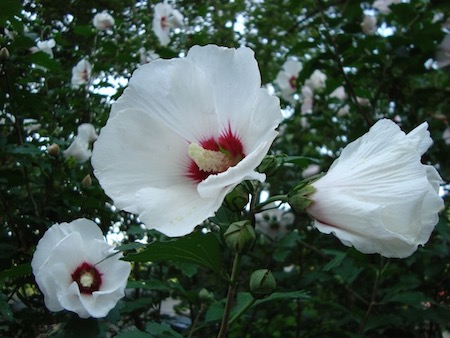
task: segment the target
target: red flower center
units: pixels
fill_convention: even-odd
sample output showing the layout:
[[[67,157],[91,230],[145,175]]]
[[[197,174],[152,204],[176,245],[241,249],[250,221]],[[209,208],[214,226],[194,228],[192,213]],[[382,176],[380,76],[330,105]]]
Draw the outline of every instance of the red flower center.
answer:
[[[198,183],[204,180],[212,174],[217,174],[225,171],[230,167],[234,166],[242,160],[245,156],[243,146],[241,140],[232,132],[230,126],[226,131],[220,135],[217,141],[213,136],[204,140],[196,147],[203,151],[204,155],[198,155],[204,157],[200,159],[193,157],[189,163],[187,176],[191,179]],[[214,163],[204,163],[209,161]]]
[[[79,265],[71,275],[73,281],[75,281],[78,285],[79,289],[82,294],[91,294],[95,291],[98,291],[102,283],[102,277],[101,279],[102,274],[92,265],[84,261],[80,266]]]
[[[291,88],[295,90],[297,87],[297,77],[295,76],[291,76],[290,80],[289,78],[289,83],[291,87]]]
[[[166,16],[162,16],[160,20],[160,23],[161,27],[163,30],[167,28],[168,27],[168,23],[167,18]]]

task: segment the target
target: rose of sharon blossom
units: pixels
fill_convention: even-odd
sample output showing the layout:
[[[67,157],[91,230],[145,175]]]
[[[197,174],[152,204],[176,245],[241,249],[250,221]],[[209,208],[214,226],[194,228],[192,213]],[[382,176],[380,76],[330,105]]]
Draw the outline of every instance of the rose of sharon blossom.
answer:
[[[450,34],[447,34],[444,38],[442,42],[437,46],[436,57],[436,65],[438,68],[442,68],[446,67],[450,65]]]
[[[388,8],[393,4],[398,4],[402,1],[400,0],[377,0],[373,2],[372,7],[376,9],[382,14],[386,15],[390,13],[392,9]]]
[[[317,190],[308,197],[314,202],[305,210],[315,219],[315,225],[319,231],[327,234],[332,233],[348,246],[352,246],[364,253],[378,253],[387,257],[405,258],[416,251],[418,246],[426,243],[438,219],[438,212],[443,206],[443,202],[438,193],[441,178],[435,168],[421,163],[421,156],[432,144],[427,123],[422,124],[406,135],[400,129],[395,123],[389,120],[380,120],[371,128],[369,132],[345,147],[338,159],[334,161],[327,174],[311,185]]]
[[[295,103],[292,95],[296,92],[297,88],[297,78],[299,73],[302,69],[302,63],[297,60],[290,59],[286,61],[283,65],[282,70],[280,70],[276,77],[275,82],[280,89],[282,98],[291,103]]]
[[[77,135],[74,139],[71,144],[63,153],[65,158],[72,157],[79,163],[83,163],[87,161],[91,157],[92,153],[89,148],[90,144],[96,140],[98,136],[93,125],[88,123],[84,123],[79,126],[77,131]]]
[[[366,15],[365,15],[363,20],[361,24],[361,28],[364,34],[369,35],[375,35],[376,32],[378,28],[377,25],[377,20],[376,16]]]
[[[319,70],[315,70],[311,76],[310,77],[310,78],[305,81],[305,85],[311,88],[311,90],[315,91],[319,91],[323,90],[326,86],[326,81],[327,77],[324,73]]]
[[[77,313],[81,318],[93,317],[97,318],[105,317],[124,295],[124,291],[131,268],[129,263],[121,260],[122,254],[115,251],[113,247],[106,242],[100,229],[94,222],[86,219],[78,219],[68,223],[55,224],[49,228],[37,245],[31,264],[36,281],[43,295],[46,307],[51,311],[60,311],[64,309]]]
[[[101,12],[103,13],[98,13],[94,16],[93,20],[93,24],[96,29],[101,30],[106,30],[113,27],[115,23],[114,19],[110,14],[106,12]]]
[[[172,28],[179,28],[183,26],[183,15],[177,10],[175,9],[165,1],[162,3],[155,4],[153,22],[152,26],[155,34],[158,38],[162,46],[166,46],[170,41],[169,35]]]
[[[278,99],[262,89],[259,69],[252,50],[245,47],[234,49],[210,45],[202,47],[195,46],[190,49],[186,57],[171,60],[157,59],[138,68],[131,77],[128,87],[118,101],[113,104],[110,116],[94,146],[92,161],[94,173],[108,196],[112,198],[116,206],[124,210],[138,215],[148,228],[154,228],[169,236],[181,236],[190,232],[219,208],[228,192],[243,180],[252,179],[264,181],[265,175],[254,171],[266,154],[277,134],[275,130],[282,118]]]
[[[301,108],[301,113],[305,115],[306,114],[311,114],[313,111],[314,99],[314,95],[312,90],[308,85],[307,87],[306,85],[302,87],[301,92],[301,103],[302,101]]]
[[[53,49],[56,45],[56,43],[54,39],[48,39],[50,40],[46,40],[37,42],[37,46],[32,48],[31,51],[34,53],[41,51],[47,54],[48,54],[52,59],[54,55],[53,54],[52,47]]]
[[[71,83],[74,88],[76,88],[89,82],[91,75],[92,68],[90,62],[85,59],[81,59],[77,64],[77,65],[72,68],[72,74]]]

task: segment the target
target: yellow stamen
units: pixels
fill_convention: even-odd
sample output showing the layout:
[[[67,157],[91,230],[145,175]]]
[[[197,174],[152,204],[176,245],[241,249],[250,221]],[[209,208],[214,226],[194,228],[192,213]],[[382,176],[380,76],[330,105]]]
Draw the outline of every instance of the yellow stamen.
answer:
[[[192,158],[199,168],[201,170],[207,172],[222,172],[226,170],[233,165],[232,161],[229,156],[220,151],[208,150],[195,143],[191,143],[189,146],[188,151],[189,156]]]
[[[91,287],[94,281],[94,277],[93,276],[90,272],[84,272],[80,278],[80,284],[84,287]]]

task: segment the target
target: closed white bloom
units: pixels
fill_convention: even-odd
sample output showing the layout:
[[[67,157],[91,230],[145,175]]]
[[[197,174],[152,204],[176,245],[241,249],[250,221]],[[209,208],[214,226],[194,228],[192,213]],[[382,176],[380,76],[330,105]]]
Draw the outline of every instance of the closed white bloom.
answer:
[[[402,1],[400,0],[375,0],[372,5],[372,7],[376,9],[382,14],[386,15],[390,13],[392,9],[388,8],[393,4],[398,4]]]
[[[376,16],[369,15],[365,15],[363,20],[361,23],[361,28],[364,34],[369,35],[375,35],[376,32],[378,28],[377,25],[377,20]]]
[[[304,114],[311,114],[313,110],[314,100],[314,95],[312,90],[308,85],[307,87],[306,85],[302,87],[301,92],[301,103],[302,101],[301,108],[301,113]]]
[[[101,12],[103,13],[98,13],[94,16],[93,20],[93,24],[96,29],[101,30],[105,30],[113,27],[115,23],[114,19],[110,14],[106,12]]]
[[[122,253],[115,253],[114,248],[106,242],[100,229],[94,222],[86,219],[78,219],[68,223],[55,224],[48,229],[38,244],[31,263],[32,269],[37,283],[44,296],[45,305],[51,311],[60,311],[64,309],[77,313],[81,318],[93,317],[98,318],[105,317],[124,295],[124,291],[131,268],[130,263],[120,260]]]
[[[170,41],[170,32],[172,28],[179,28],[183,26],[183,15],[177,10],[165,1],[163,3],[159,3],[155,5],[154,10],[154,14],[152,26],[153,30],[155,34],[158,38],[162,46],[166,46]]]
[[[345,147],[338,159],[334,161],[327,174],[312,184],[316,191],[308,197],[314,202],[307,208],[307,212],[315,219],[315,225],[319,231],[327,234],[331,233],[340,239],[343,244],[354,247],[365,254],[378,253],[387,257],[405,258],[416,251],[418,246],[426,243],[438,219],[438,212],[443,206],[443,202],[438,193],[441,179],[435,167],[421,164],[421,155],[432,145],[427,123],[422,124],[406,135],[395,123],[389,120],[380,120],[371,128],[369,132]]]
[[[31,50],[34,52],[42,51],[49,55],[49,56],[53,58],[53,53],[52,49],[56,46],[56,43],[54,39],[48,39],[50,40],[46,40],[37,42],[37,47]]]
[[[447,145],[450,145],[450,127],[447,127],[443,133],[442,137],[444,141]]]
[[[71,83],[74,88],[76,88],[89,82],[91,75],[92,68],[90,62],[85,59],[81,59],[77,64],[77,65],[72,68],[72,74]]]
[[[326,86],[326,81],[327,77],[324,73],[319,70],[315,70],[311,76],[310,77],[310,78],[305,81],[305,85],[309,87],[314,91],[319,91],[323,90]]]
[[[297,81],[298,75],[302,69],[302,64],[299,60],[289,59],[283,65],[282,70],[279,71],[275,80],[276,85],[278,86],[281,92],[281,97],[287,101],[293,103],[295,102],[292,95],[297,91]]]
[[[447,34],[444,38],[442,42],[438,45],[436,53],[436,65],[438,68],[442,68],[446,67],[450,65],[450,34]]]
[[[243,180],[252,179],[264,181],[265,175],[254,171],[266,154],[277,134],[275,130],[282,118],[278,99],[262,89],[259,69],[252,50],[245,47],[234,49],[210,45],[202,47],[193,46],[185,58],[167,60],[159,59],[139,67],[132,76],[128,86],[118,101],[113,104],[110,117],[94,145],[92,161],[94,172],[107,195],[111,197],[118,208],[138,215],[148,228],[154,228],[169,236],[182,236],[192,231],[194,227],[212,215],[221,205],[226,194]]]
[[[83,163],[87,161],[91,157],[92,153],[90,149],[90,144],[96,140],[98,136],[93,125],[88,123],[83,123],[78,128],[78,133],[73,140],[71,144],[67,149],[63,151],[63,155],[65,158],[72,157],[79,163]]]

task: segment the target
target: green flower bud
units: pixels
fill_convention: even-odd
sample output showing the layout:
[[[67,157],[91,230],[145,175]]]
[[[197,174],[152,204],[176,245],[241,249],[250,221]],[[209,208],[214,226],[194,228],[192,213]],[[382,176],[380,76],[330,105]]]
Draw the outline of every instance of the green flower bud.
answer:
[[[250,292],[254,298],[259,299],[266,297],[273,293],[276,289],[277,285],[276,286],[276,281],[271,271],[267,269],[262,269],[254,271],[251,275],[249,284]]]
[[[258,172],[264,173],[268,176],[271,176],[275,174],[279,166],[278,163],[276,156],[272,155],[266,155],[265,157],[257,168]]]
[[[245,188],[241,185],[237,185],[225,198],[225,206],[229,209],[233,211],[239,211],[243,210],[246,205],[248,204],[249,200],[249,195]]]
[[[199,291],[199,298],[202,303],[210,304],[211,303],[214,301],[214,297],[213,293],[208,291],[207,289],[203,288]]]
[[[315,192],[315,188],[311,185],[308,185],[309,181],[307,182],[302,182],[292,189],[288,194],[288,202],[291,207],[294,211],[299,213],[304,211],[313,201],[309,197],[309,195]]]
[[[224,234],[224,239],[227,246],[233,251],[240,254],[244,254],[252,249],[255,243],[256,239],[256,235],[254,229],[249,221],[240,221],[232,223]]]

